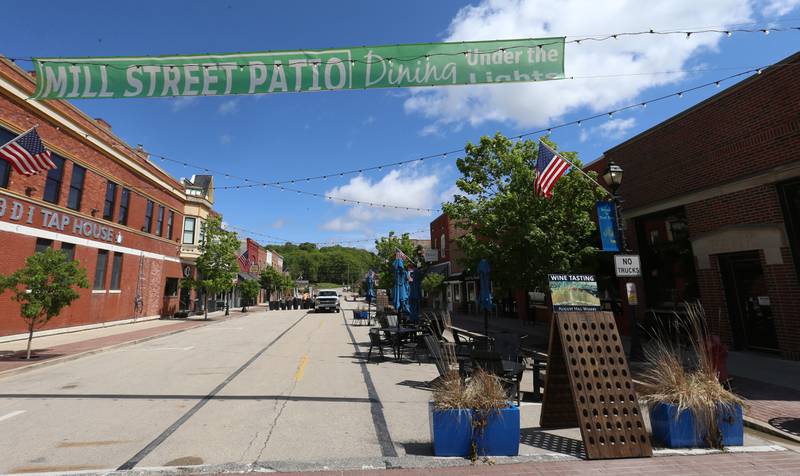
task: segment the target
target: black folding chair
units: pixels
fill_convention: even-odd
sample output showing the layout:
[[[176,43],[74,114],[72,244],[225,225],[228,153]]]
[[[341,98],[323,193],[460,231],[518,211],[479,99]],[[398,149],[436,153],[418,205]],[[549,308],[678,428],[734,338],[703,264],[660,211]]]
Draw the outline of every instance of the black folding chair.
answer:
[[[391,342],[389,342],[382,337],[379,328],[374,328],[369,330],[370,346],[368,351],[367,360],[369,362],[371,358],[371,354],[373,350],[373,348],[377,348],[382,362],[384,358],[383,347],[391,347]]]

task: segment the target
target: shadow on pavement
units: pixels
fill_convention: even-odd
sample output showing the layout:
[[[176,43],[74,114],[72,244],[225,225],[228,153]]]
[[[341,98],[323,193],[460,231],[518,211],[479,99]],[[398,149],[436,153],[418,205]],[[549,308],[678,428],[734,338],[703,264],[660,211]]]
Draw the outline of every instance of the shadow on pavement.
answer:
[[[521,444],[543,449],[550,452],[568,455],[584,459],[586,458],[585,448],[582,441],[549,433],[536,428],[521,428],[520,440]]]

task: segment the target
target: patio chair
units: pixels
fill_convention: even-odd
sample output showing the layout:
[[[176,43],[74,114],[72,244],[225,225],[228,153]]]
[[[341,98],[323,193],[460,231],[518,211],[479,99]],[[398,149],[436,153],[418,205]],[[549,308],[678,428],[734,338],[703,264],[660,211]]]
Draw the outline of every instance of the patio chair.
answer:
[[[514,333],[502,332],[493,335],[494,345],[494,350],[501,355],[501,359],[521,362],[521,339],[519,335]]]
[[[520,367],[521,371],[513,373],[506,372],[503,367],[503,359],[500,353],[492,351],[476,350],[471,353],[472,367],[473,372],[479,368],[487,372],[496,376],[504,387],[509,398],[516,401],[518,406],[520,402],[520,382],[524,371],[524,367]]]
[[[382,337],[379,328],[374,328],[369,330],[370,346],[368,352],[367,358],[367,362],[370,362],[372,352],[373,348],[377,348],[379,354],[382,362],[384,359],[383,347],[391,347],[391,342],[389,342]]]

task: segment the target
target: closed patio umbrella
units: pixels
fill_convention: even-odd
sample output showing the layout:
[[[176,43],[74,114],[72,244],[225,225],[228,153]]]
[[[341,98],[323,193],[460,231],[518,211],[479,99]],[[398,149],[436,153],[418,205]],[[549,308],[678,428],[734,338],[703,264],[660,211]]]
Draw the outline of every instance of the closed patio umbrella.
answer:
[[[393,304],[398,313],[397,326],[399,331],[402,312],[409,313],[408,304],[408,286],[407,273],[402,259],[396,258],[393,263],[393,268],[395,272],[395,282],[393,296]]]
[[[371,303],[375,300],[374,275],[374,271],[370,270],[368,273],[366,280],[367,287],[366,296],[366,300],[368,304],[368,317],[372,315],[370,314],[371,310]]]
[[[479,283],[480,289],[479,306],[484,312],[484,329],[488,345],[488,331],[489,321],[488,316],[489,312],[493,307],[492,298],[490,290],[490,280],[491,268],[489,262],[485,259],[481,259],[478,265]]]

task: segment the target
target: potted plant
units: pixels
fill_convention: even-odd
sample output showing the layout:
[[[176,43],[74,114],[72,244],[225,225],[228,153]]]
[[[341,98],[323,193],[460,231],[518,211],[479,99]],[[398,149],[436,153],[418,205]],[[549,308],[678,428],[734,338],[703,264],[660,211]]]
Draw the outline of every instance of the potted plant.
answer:
[[[645,350],[646,368],[642,377],[644,382],[642,395],[648,403],[652,430],[654,439],[671,448],[686,447],[708,447],[720,449],[724,446],[741,446],[743,442],[743,400],[724,388],[720,381],[713,354],[713,341],[709,336],[703,308],[696,304],[686,304],[686,315],[675,314],[674,324],[677,337],[670,340],[667,333],[657,334]],[[684,338],[688,341],[684,346],[681,342]]]
[[[433,399],[430,403],[430,426],[435,456],[453,456],[470,457],[474,462],[478,457],[493,456],[518,456],[520,431],[520,415],[519,408],[509,401],[505,390],[497,377],[479,369],[466,381],[454,370],[446,372],[438,385],[434,386]],[[454,369],[456,361],[453,346],[445,344],[438,358],[438,367],[444,369]]]

